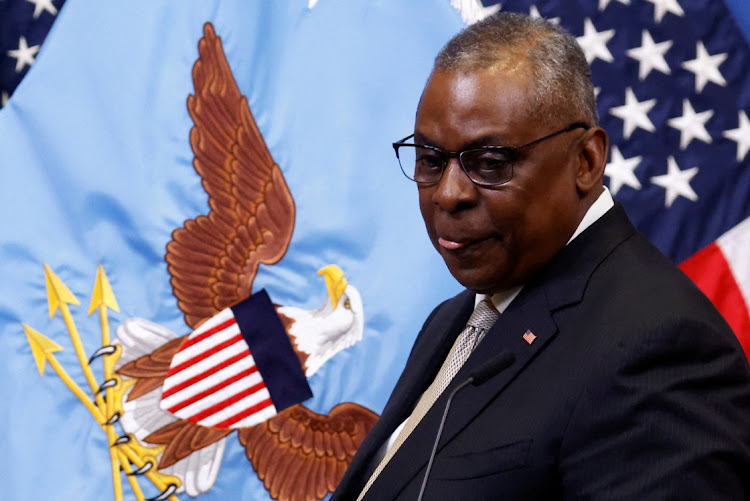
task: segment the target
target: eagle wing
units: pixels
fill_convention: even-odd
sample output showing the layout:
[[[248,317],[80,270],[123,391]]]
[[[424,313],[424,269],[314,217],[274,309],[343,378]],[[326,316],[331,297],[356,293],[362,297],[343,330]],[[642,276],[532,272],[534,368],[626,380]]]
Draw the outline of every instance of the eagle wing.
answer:
[[[172,358],[179,348],[186,336],[174,338],[152,352],[143,356],[124,365],[116,371],[120,374],[135,379],[136,383],[132,389],[128,394],[128,400],[133,400],[162,386],[170,365]]]
[[[167,247],[166,259],[174,294],[189,326],[193,328],[217,312],[249,296],[258,265],[275,263],[285,254],[294,228],[295,208],[293,200],[279,167],[274,161],[252,116],[246,97],[241,94],[228,64],[221,42],[210,23],[204,25],[204,36],[199,43],[199,57],[193,68],[195,94],[188,97],[188,110],[195,124],[189,136],[194,155],[193,164],[209,197],[210,214],[186,221],[183,227],[175,230]]]
[[[294,405],[259,425],[239,430],[239,438],[253,467],[272,498],[281,501],[307,501],[321,499],[336,488],[357,449],[378,418],[377,414],[357,404],[346,402],[334,407],[327,416],[313,412],[300,404]]]
[[[163,474],[178,476],[183,482],[177,492],[187,492],[191,497],[209,491],[215,482],[224,452],[224,437],[232,431],[204,428],[179,419],[160,408],[161,389],[173,357],[186,337],[178,337],[166,328],[144,319],[132,318],[127,320],[117,328],[117,339],[122,349],[122,356],[118,362],[117,373],[136,382],[126,391],[123,403],[123,412],[120,422],[124,430],[138,440],[154,445],[165,445],[160,455],[158,467]]]

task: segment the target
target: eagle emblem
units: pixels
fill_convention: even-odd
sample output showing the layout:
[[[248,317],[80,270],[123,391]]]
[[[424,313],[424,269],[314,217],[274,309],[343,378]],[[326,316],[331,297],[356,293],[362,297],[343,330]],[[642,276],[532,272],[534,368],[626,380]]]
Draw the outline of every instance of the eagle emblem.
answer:
[[[228,436],[235,432],[254,470],[274,500],[293,501],[321,499],[335,489],[357,448],[377,419],[375,412],[349,401],[335,406],[327,416],[312,411],[300,403],[311,395],[305,379],[315,374],[331,356],[361,340],[364,323],[362,298],[336,264],[320,269],[329,293],[325,303],[313,311],[274,305],[263,291],[253,293],[252,284],[260,264],[274,265],[286,254],[295,224],[295,203],[279,166],[275,163],[254,120],[245,96],[240,93],[217,35],[211,24],[206,22],[193,72],[195,94],[188,96],[187,107],[194,124],[189,136],[196,170],[208,195],[209,213],[189,220],[173,233],[165,254],[173,291],[191,333],[183,337],[145,319],[130,318],[117,328],[117,341],[123,350],[115,372],[130,385],[123,399],[122,428],[144,444],[163,446],[157,470],[181,479],[181,490],[194,497],[210,489],[217,476]],[[292,383],[281,385],[271,382],[263,366],[292,377]],[[266,358],[258,344],[272,337],[276,346]],[[277,355],[287,364],[278,370]]]

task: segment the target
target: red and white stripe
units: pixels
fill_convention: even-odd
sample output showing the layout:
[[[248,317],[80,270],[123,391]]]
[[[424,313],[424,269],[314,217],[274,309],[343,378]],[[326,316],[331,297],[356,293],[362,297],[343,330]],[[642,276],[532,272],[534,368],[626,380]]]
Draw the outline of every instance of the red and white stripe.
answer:
[[[227,308],[210,319],[189,335],[173,358],[162,390],[161,408],[181,418],[207,427],[228,428],[237,428],[255,425],[269,418],[277,413],[270,396],[247,345],[241,334],[231,309]]]
[[[750,217],[731,229],[711,244],[692,256],[680,265],[683,270],[712,301],[728,322],[737,336],[746,354],[750,360]]]

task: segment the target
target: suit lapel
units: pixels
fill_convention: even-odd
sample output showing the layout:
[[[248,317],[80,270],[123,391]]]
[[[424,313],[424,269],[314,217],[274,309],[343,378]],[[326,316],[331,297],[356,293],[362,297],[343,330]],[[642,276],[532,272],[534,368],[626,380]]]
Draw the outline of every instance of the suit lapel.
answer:
[[[470,385],[455,396],[439,445],[441,447],[452,439],[472,419],[526,367],[532,362],[535,354],[542,349],[557,334],[557,327],[553,320],[545,297],[541,290],[537,289],[529,294],[519,295],[513,306],[506,310],[461,369],[430,413],[431,422],[424,427],[436,430],[449,396],[453,389],[470,377],[472,373],[485,363],[501,354],[510,353],[514,356],[514,363],[501,371],[479,386]],[[531,342],[527,341],[523,335],[529,332],[527,337]]]
[[[382,418],[389,422],[393,420],[395,425],[388,431],[388,435],[409,416],[419,398],[433,380],[458,335],[464,327],[473,310],[475,294],[469,291],[464,291],[448,303],[436,313],[426,331],[421,335],[388,403],[383,412]]]
[[[426,465],[448,397],[454,388],[463,382],[482,364],[504,352],[511,352],[515,358],[513,364],[477,387],[469,385],[456,395],[441,438],[438,451],[466,426],[487,404],[511,382],[517,374],[534,361],[534,356],[554,338],[558,330],[553,317],[555,311],[580,301],[590,276],[602,261],[621,243],[636,232],[619,203],[559,253],[540,273],[530,279],[521,292],[488,333],[445,391],[438,399],[378,478],[388,482],[375,482],[370,491],[374,499],[394,498]],[[428,379],[422,381],[409,392],[410,405],[406,411],[399,413],[400,418],[396,426],[410,413],[415,401],[432,380],[448,351],[441,344],[442,359],[433,351],[424,357],[424,363],[435,363]],[[451,344],[470,315],[469,309],[457,330],[452,331]],[[530,335],[523,338],[528,330]]]

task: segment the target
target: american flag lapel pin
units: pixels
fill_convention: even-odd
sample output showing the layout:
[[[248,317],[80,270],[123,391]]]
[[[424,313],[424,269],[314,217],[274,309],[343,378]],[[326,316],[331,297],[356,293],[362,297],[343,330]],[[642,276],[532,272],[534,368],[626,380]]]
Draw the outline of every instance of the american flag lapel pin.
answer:
[[[531,330],[527,330],[523,335],[523,339],[527,342],[527,344],[531,345],[537,337]]]

